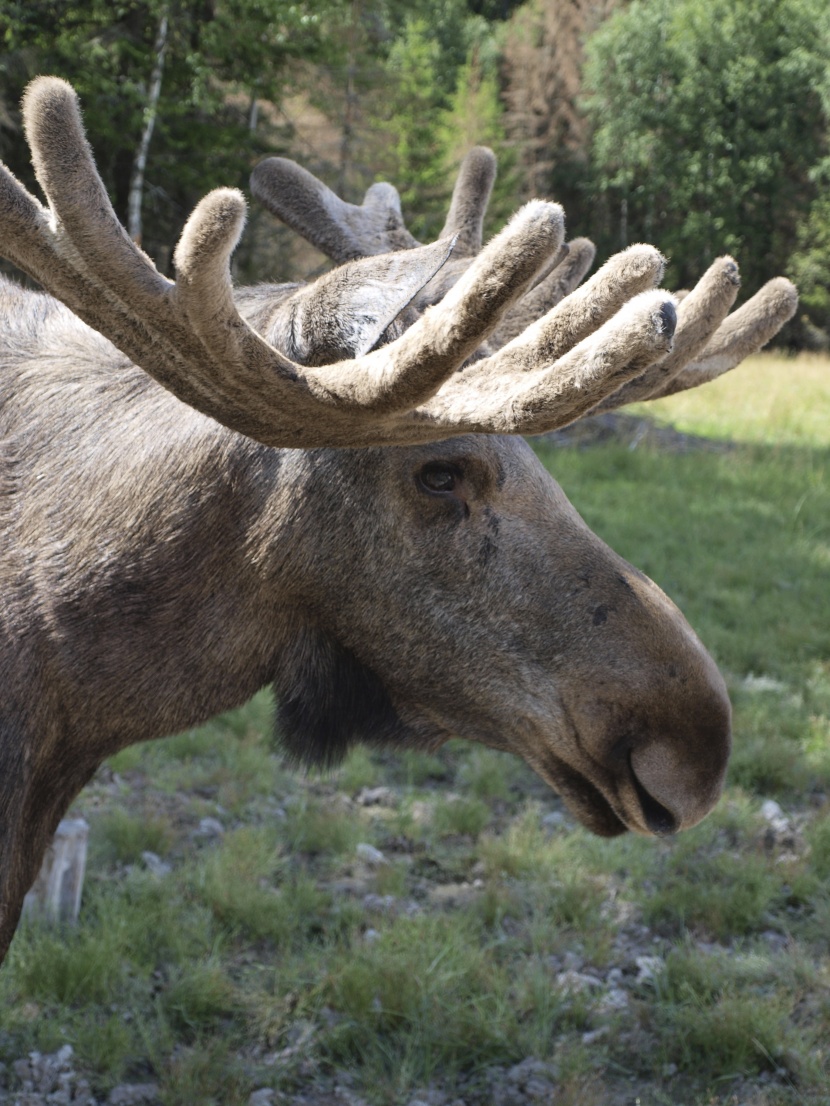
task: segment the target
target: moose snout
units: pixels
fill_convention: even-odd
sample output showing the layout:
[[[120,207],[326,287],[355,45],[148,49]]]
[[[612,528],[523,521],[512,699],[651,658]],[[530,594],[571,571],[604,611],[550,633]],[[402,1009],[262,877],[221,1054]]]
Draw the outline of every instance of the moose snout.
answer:
[[[707,655],[696,680],[688,676],[680,695],[671,686],[672,681],[658,682],[649,695],[641,694],[637,709],[628,713],[620,735],[620,715],[611,705],[600,704],[577,720],[583,746],[604,779],[603,793],[622,822],[634,832],[664,836],[691,827],[703,819],[717,803],[723,787],[731,746],[731,707],[723,679]],[[602,733],[602,714],[606,723]]]
[[[713,809],[722,791],[731,747],[731,707],[725,683],[712,658],[675,606],[652,582],[641,576],[628,575],[630,603],[616,607],[626,618],[610,617],[593,633],[579,681],[569,680],[560,685],[561,699],[572,737],[565,756],[570,772],[564,788],[562,769],[550,776],[575,813],[600,833],[606,825],[650,835],[668,835],[695,825]],[[631,632],[626,650],[620,647],[615,621]]]
[[[680,716],[663,734],[633,743],[629,755],[629,766],[633,796],[629,796],[633,810],[640,815],[646,830],[659,834],[670,833],[696,825],[711,811],[721,795],[731,748],[731,709],[726,688],[717,670],[709,696],[699,698],[696,706],[681,707]]]

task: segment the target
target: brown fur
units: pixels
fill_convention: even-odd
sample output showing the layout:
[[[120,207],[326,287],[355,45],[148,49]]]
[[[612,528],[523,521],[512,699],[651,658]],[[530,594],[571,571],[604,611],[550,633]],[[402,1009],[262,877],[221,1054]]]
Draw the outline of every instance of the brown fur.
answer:
[[[85,321],[47,295],[0,284],[4,322],[0,364],[0,665],[0,956],[5,952],[47,842],[65,808],[105,757],[126,745],[190,727],[274,684],[281,741],[294,758],[329,764],[356,739],[433,748],[455,734],[520,754],[560,792],[577,817],[598,833],[671,832],[699,821],[718,798],[729,749],[730,709],[723,682],[707,653],[669,599],[592,535],[523,440],[487,432],[543,428],[574,417],[669,352],[675,322],[672,298],[650,288],[663,262],[655,250],[638,246],[611,262],[567,307],[567,299],[494,355],[457,370],[561,249],[562,217],[555,205],[534,204],[476,257],[440,303],[406,327],[406,311],[447,255],[449,242],[352,262],[312,286],[231,291],[226,265],[243,220],[239,196],[221,189],[204,200],[178,246],[178,283],[166,282],[117,227],[88,152],[71,89],[48,79],[28,94],[27,121],[52,217],[7,174],[0,181],[0,251],[23,266]]]

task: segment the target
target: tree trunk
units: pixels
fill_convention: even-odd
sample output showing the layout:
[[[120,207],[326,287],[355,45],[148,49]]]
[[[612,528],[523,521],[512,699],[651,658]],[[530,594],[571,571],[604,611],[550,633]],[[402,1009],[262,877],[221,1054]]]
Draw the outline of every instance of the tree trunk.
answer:
[[[161,88],[168,32],[168,12],[164,8],[160,21],[154,49],[155,61],[149,85],[147,102],[144,112],[144,125],[140,142],[133,165],[128,200],[128,214],[127,229],[132,239],[140,246],[142,234],[142,221],[141,212],[145,171],[149,147],[156,119]]]

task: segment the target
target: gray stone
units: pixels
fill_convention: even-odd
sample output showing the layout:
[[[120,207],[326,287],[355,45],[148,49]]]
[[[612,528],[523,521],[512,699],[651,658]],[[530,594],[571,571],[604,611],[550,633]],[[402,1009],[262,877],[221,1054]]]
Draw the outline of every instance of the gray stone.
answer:
[[[203,837],[212,838],[223,836],[225,831],[223,824],[218,819],[211,817],[206,817],[201,819],[196,834]]]
[[[143,863],[150,872],[161,879],[172,871],[172,866],[168,863],[164,861],[156,854],[150,851],[145,851],[141,854]]]
[[[655,956],[639,956],[634,959],[637,969],[636,983],[641,984],[654,985],[658,977],[665,969],[665,963],[662,958]]]
[[[557,985],[565,994],[581,994],[600,989],[603,985],[602,980],[596,975],[569,970],[557,974],[556,981]]]
[[[159,1087],[155,1084],[148,1083],[144,1084],[122,1084],[116,1087],[111,1091],[107,1101],[107,1106],[155,1106],[159,1101]]]
[[[396,913],[396,909],[397,901],[394,895],[379,895],[375,893],[369,893],[363,897],[363,906],[366,911],[370,913],[389,915]]]
[[[366,843],[359,843],[356,847],[356,854],[359,859],[370,867],[379,867],[389,863],[387,859],[382,852],[370,844]]]
[[[248,1106],[271,1106],[275,1101],[275,1091],[270,1088],[263,1088],[251,1093],[248,1102]]]
[[[364,806],[376,806],[395,807],[398,803],[398,795],[392,788],[385,786],[380,786],[372,788],[363,788],[357,795],[356,800],[357,804]]]

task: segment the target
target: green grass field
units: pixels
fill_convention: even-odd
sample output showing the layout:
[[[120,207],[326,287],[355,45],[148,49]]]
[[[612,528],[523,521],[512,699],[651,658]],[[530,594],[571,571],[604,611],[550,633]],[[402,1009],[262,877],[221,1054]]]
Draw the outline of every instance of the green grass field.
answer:
[[[539,445],[539,453],[593,529],[673,596],[716,658],[728,681],[735,709],[735,748],[726,795],[714,815],[673,841],[594,839],[569,819],[558,800],[518,760],[456,741],[435,756],[354,753],[338,773],[310,778],[287,771],[271,747],[269,695],[195,732],[125,751],[104,767],[74,806],[91,824],[91,853],[81,923],[66,933],[25,925],[0,976],[0,1061],[7,1063],[8,1103],[21,1081],[19,1058],[72,1044],[75,1075],[87,1079],[100,1103],[117,1083],[152,1083],[163,1106],[245,1105],[252,1091],[272,1088],[274,1103],[465,1106],[570,1106],[789,1106],[830,1103],[830,360],[758,357],[714,385],[642,408],[642,413],[687,432],[734,444],[729,450],[676,453],[618,444],[581,450]]]

